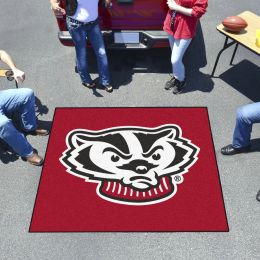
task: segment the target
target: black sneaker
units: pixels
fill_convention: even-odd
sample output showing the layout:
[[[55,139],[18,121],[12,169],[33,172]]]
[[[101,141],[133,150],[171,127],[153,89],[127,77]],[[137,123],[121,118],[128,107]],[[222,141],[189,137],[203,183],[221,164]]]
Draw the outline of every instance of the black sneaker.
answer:
[[[246,146],[240,148],[236,148],[231,144],[230,144],[226,146],[221,149],[221,153],[224,155],[234,155],[240,153],[249,152],[251,147],[251,145],[250,144]]]
[[[180,81],[177,79],[175,79],[175,82],[173,88],[173,94],[178,94],[182,92],[186,83],[186,80],[182,81]]]
[[[172,78],[168,81],[166,83],[164,88],[167,90],[169,90],[173,88],[175,83],[176,79],[173,75]]]

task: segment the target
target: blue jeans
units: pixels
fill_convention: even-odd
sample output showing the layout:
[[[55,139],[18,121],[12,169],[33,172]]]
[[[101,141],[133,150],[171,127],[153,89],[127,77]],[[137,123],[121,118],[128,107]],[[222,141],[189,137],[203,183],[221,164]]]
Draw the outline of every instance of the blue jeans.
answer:
[[[72,20],[67,16],[67,26],[70,34],[74,43],[76,52],[76,64],[82,83],[92,83],[88,68],[86,43],[88,39],[91,44],[97,58],[98,70],[100,78],[100,84],[105,85],[103,86],[109,85],[110,81],[108,62],[105,48],[102,34],[97,20],[94,24],[80,24],[70,21]]]
[[[185,79],[185,69],[184,65],[182,61],[184,55],[192,39],[191,38],[187,39],[175,39],[172,35],[168,35],[170,45],[172,52],[171,57],[171,61],[173,73],[173,76],[176,78],[180,81],[186,80]]]
[[[238,108],[236,118],[236,124],[233,136],[233,142],[232,144],[234,148],[239,148],[244,147],[250,144],[250,138],[252,129],[252,125],[255,123],[260,123],[260,102],[256,102],[258,103],[249,104]]]
[[[35,99],[33,91],[30,89],[24,88],[19,89],[12,89],[0,91],[0,138],[6,142],[16,153],[23,157],[27,157],[33,154],[33,149],[25,137],[24,134],[18,131],[13,124],[11,117],[14,115],[19,116],[20,125],[22,129],[26,132],[34,131],[37,127],[36,123],[35,110]]]

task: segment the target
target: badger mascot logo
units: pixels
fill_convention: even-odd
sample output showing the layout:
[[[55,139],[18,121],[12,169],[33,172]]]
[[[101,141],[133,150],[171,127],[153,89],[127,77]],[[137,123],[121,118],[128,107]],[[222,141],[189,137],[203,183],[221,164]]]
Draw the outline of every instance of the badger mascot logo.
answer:
[[[97,194],[102,198],[111,202],[130,205],[146,205],[158,203],[169,199],[175,195],[177,191],[177,184],[183,183],[183,175],[198,159],[199,148],[189,140],[182,137],[181,127],[175,125],[164,125],[154,128],[137,127],[131,126],[110,128],[99,131],[93,131],[81,129],[76,129],[67,134],[66,143],[68,148],[60,159],[61,163],[67,168],[67,172],[83,179],[88,182],[95,182],[100,184],[97,187]]]

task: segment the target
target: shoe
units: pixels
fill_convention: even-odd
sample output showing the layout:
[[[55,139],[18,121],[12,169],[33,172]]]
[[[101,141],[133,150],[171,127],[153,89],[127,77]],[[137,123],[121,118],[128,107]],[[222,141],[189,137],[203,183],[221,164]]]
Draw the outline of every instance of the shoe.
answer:
[[[96,84],[93,80],[91,83],[82,83],[82,85],[90,89],[94,89],[92,88],[96,87]]]
[[[221,153],[224,155],[232,155],[240,153],[247,152],[250,150],[251,146],[251,145],[246,146],[244,147],[238,148],[234,148],[231,143],[230,145],[228,145],[224,147],[221,149]]]
[[[41,129],[39,128],[35,130],[35,134],[39,136],[45,136],[49,135],[49,130],[45,129]]]
[[[256,196],[257,201],[259,201],[260,203],[260,190],[259,190]]]
[[[182,92],[186,83],[186,80],[182,81],[180,81],[177,79],[176,78],[173,88],[173,94],[178,94]]]
[[[29,133],[29,134],[37,136],[45,136],[49,135],[49,131],[45,129],[37,128],[37,129]]]
[[[169,90],[173,88],[176,80],[177,79],[173,76],[169,81],[167,81],[164,87],[166,90]]]
[[[110,93],[113,92],[113,87],[110,85],[102,85],[106,91]]]
[[[38,155],[38,154],[34,152],[31,156],[23,158],[26,161],[35,166],[41,166],[43,164],[44,160],[43,158]]]

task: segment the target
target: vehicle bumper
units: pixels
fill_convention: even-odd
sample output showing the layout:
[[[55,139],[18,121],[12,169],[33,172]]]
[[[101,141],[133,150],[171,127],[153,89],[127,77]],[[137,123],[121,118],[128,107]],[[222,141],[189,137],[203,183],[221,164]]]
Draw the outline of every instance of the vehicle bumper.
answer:
[[[162,31],[150,31],[146,30],[148,31],[115,31],[117,32],[134,33],[138,33],[139,35],[139,39],[138,43],[117,43],[115,42],[114,31],[102,31],[103,36],[106,47],[106,48],[111,49],[141,49],[160,48],[169,47],[168,36],[166,32]],[[60,31],[58,35],[58,37],[61,43],[66,46],[72,46],[74,45],[71,37],[68,31]]]

